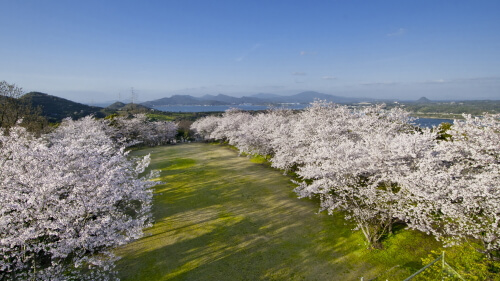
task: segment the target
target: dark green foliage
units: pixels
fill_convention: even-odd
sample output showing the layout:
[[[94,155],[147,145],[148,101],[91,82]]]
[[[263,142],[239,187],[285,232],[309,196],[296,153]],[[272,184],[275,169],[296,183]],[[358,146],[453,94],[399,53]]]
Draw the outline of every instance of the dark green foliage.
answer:
[[[194,121],[185,120],[181,120],[177,122],[178,126],[178,132],[176,136],[176,139],[179,140],[194,140],[194,133],[190,128],[190,127],[193,122]]]
[[[444,141],[450,140],[451,136],[451,135],[446,132],[451,129],[452,124],[450,123],[441,123],[438,128],[439,131],[437,140],[446,140]]]
[[[78,119],[85,116],[92,115],[98,118],[102,118],[106,116],[101,107],[90,106],[78,103],[65,99],[38,92],[30,92],[21,97],[20,100],[34,107],[39,107],[41,110],[41,115],[45,117],[50,122],[60,122],[65,118],[70,117],[73,119]]]

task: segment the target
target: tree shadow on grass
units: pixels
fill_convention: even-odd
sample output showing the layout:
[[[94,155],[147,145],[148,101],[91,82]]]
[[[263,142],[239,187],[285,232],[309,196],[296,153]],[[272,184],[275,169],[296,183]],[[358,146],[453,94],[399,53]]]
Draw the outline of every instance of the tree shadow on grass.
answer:
[[[336,246],[328,241],[318,241],[303,222],[297,222],[290,224],[278,215],[273,215],[269,218],[257,217],[228,216],[202,221],[198,224],[189,224],[183,228],[144,238],[148,246],[157,245],[157,247],[144,249],[128,255],[120,261],[122,269],[120,273],[123,280],[332,280],[334,276],[349,281],[348,275],[352,269],[335,261],[341,260],[344,256],[334,256]],[[171,240],[165,245],[158,245],[158,241],[164,239]],[[177,231],[188,232],[192,235],[179,236]]]

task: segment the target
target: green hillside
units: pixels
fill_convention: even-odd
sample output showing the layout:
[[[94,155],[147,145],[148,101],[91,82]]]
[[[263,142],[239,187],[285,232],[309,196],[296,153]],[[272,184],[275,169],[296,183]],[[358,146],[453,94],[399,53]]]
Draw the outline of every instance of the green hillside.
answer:
[[[31,92],[22,96],[21,100],[31,104],[35,108],[40,107],[41,111],[41,115],[45,117],[50,122],[59,122],[63,119],[69,117],[76,119],[89,115],[93,115],[100,118],[106,115],[103,111],[103,108],[81,104],[62,98],[38,92]]]

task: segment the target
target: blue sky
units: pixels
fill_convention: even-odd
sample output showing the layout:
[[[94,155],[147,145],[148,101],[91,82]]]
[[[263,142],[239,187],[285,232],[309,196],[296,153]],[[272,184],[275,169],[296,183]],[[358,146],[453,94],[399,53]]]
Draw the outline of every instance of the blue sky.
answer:
[[[202,95],[219,93],[237,96],[261,93],[293,94],[308,90],[343,96],[404,99],[416,99],[423,96],[433,99],[500,99],[500,1],[423,1],[313,1],[220,1],[216,0],[142,1],[100,1],[0,0],[2,15],[0,19],[0,79],[17,85],[27,91],[40,91],[82,102],[99,102],[129,97],[132,86],[142,101],[180,94]]]

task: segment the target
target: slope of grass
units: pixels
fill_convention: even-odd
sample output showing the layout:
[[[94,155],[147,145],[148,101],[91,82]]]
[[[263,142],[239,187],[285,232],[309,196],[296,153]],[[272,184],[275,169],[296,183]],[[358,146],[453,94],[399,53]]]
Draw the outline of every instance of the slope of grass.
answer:
[[[362,277],[366,280],[402,280],[421,267],[420,257],[424,257],[439,246],[435,240],[421,233],[403,230],[385,241],[385,250],[366,250],[361,233],[350,230],[355,227],[346,222],[341,215],[329,216],[323,213],[317,214],[319,204],[313,200],[298,200],[293,191],[294,186],[286,176],[259,161],[251,161],[245,157],[238,157],[236,152],[225,147],[198,143],[181,145],[150,148],[134,151],[135,155],[152,154],[152,168],[162,171],[159,180],[166,183],[156,186],[153,211],[155,222],[153,227],[145,230],[146,236],[119,249],[116,253],[123,258],[118,262],[118,269],[121,280],[358,280]]]

